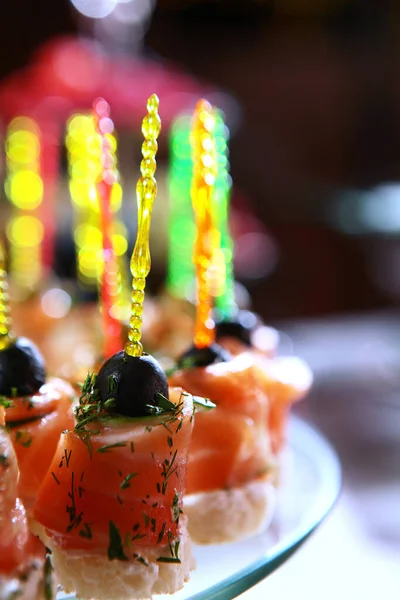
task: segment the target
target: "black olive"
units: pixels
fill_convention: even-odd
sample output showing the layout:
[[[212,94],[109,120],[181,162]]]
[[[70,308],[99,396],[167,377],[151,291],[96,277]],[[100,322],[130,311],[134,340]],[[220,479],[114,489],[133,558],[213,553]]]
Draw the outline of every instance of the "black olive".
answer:
[[[36,393],[45,382],[46,376],[44,359],[38,348],[28,339],[23,337],[19,337],[7,347],[0,351],[0,394],[8,397],[17,396],[27,396]]]
[[[100,398],[103,403],[112,398],[116,401],[110,410],[114,413],[131,417],[139,417],[151,414],[148,406],[158,406],[157,395],[161,394],[168,399],[168,382],[164,372],[155,358],[148,354],[137,357],[128,356],[124,351],[120,351],[105,362],[100,369],[98,373],[95,386],[100,394]]]
[[[218,340],[224,337],[231,337],[240,341],[249,346],[251,346],[251,335],[259,324],[259,320],[257,316],[250,311],[244,310],[239,310],[233,319],[223,320],[216,322],[216,338]]]
[[[219,362],[227,362],[232,359],[230,353],[219,345],[214,343],[209,346],[204,348],[198,348],[193,346],[180,357],[177,362],[177,366],[180,368],[204,367]]]

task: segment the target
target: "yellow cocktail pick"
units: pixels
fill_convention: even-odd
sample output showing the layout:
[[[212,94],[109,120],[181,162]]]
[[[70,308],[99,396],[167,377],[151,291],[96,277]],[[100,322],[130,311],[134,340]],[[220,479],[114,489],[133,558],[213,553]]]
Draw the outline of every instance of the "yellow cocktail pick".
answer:
[[[143,352],[143,347],[140,341],[141,334],[144,294],[146,279],[151,267],[151,261],[149,243],[150,225],[153,205],[157,192],[157,184],[154,176],[156,169],[156,155],[158,147],[157,141],[161,128],[161,121],[158,113],[159,99],[154,93],[147,102],[147,114],[142,121],[142,131],[144,138],[142,149],[143,158],[140,165],[141,175],[136,187],[138,211],[137,237],[130,264],[132,276],[132,298],[128,337],[128,341],[125,346],[125,352],[131,356],[141,356]]]
[[[12,320],[10,314],[10,310],[8,288],[8,281],[6,269],[6,255],[4,247],[0,240],[0,350],[4,350],[13,341],[14,336],[11,332]]]

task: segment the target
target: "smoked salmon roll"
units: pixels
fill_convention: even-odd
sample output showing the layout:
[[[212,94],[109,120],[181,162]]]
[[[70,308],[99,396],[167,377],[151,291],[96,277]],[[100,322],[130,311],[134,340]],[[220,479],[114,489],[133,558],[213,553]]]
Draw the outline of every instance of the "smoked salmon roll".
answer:
[[[0,406],[0,598],[7,600],[17,598],[21,600],[42,600],[53,597],[54,589],[50,565],[46,558],[46,554],[44,546],[29,531],[25,508],[18,496],[18,468],[13,446],[5,427],[5,417],[4,408]]]
[[[186,527],[186,518],[182,512],[188,456],[194,413],[192,396],[178,388],[169,389],[166,377],[158,363],[148,354],[132,357],[122,351],[105,362],[98,374],[86,379],[76,412],[77,422],[75,428],[62,434],[50,468],[40,489],[34,509],[34,516],[41,529],[40,536],[52,553],[54,569],[64,590],[76,593],[79,598],[95,598],[99,600],[122,600],[133,598],[149,598],[156,593],[173,593],[182,587],[194,565]]]
[[[275,455],[279,455],[285,446],[288,420],[291,406],[303,398],[308,392],[312,384],[313,378],[311,370],[306,363],[299,358],[290,356],[275,356],[280,335],[275,329],[263,325],[259,317],[250,311],[241,310],[230,320],[223,320],[216,323],[216,338],[219,345],[230,352],[234,357],[244,352],[250,352],[264,373],[264,387],[269,398],[268,427],[271,438],[271,446]]]
[[[264,375],[264,386],[270,402],[270,408],[268,418],[268,427],[271,440],[271,448],[278,461],[287,443],[287,431],[290,412],[293,404],[303,399],[309,391],[313,382],[313,375],[311,370],[307,364],[300,358],[288,356],[280,356],[270,359],[261,359],[257,357],[259,361],[260,367]]]
[[[268,425],[270,406],[264,383],[264,374],[250,353],[243,353],[236,357],[230,358],[220,351],[220,358],[211,356],[218,345],[214,344],[209,348],[199,351],[206,359],[208,354],[211,361],[203,366],[182,367],[170,374],[169,385],[182,387],[193,394],[209,398],[216,406],[215,410],[197,413],[189,455],[187,495],[185,499],[185,510],[189,519],[189,533],[196,543],[215,543],[235,541],[253,534],[266,527],[272,516],[275,505],[275,490],[272,482],[276,469],[276,461],[272,451]],[[181,363],[187,365],[190,357],[186,356]]]
[[[6,421],[17,458],[20,472],[18,493],[29,514],[41,483],[50,465],[62,430],[74,427],[73,403],[77,396],[72,387],[66,382],[57,378],[46,379],[44,359],[38,349],[30,340],[21,337],[16,339],[0,351],[0,394],[9,401],[5,416]]]

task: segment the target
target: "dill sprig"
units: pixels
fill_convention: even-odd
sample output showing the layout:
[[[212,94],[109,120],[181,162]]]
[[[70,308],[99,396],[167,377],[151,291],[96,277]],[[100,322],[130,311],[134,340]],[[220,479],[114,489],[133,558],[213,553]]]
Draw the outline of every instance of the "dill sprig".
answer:
[[[0,406],[2,406],[4,408],[9,408],[13,406],[13,404],[11,400],[7,397],[3,395],[0,395]]]
[[[116,401],[115,398],[110,398],[104,402],[102,402],[98,388],[96,386],[97,375],[93,373],[88,375],[82,385],[81,394],[78,405],[75,410],[75,415],[77,423],[75,429],[78,431],[87,431],[86,426],[92,422],[109,414],[109,410],[114,406]]]

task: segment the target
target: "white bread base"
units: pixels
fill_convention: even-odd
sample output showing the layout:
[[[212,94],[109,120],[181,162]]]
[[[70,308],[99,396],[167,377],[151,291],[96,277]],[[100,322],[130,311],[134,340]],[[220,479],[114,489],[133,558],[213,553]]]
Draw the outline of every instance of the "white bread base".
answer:
[[[229,543],[249,537],[262,531],[268,526],[272,519],[276,503],[276,490],[272,482],[264,479],[250,482],[240,487],[227,490],[220,490],[188,495],[184,497],[184,511],[188,518],[188,529],[191,539],[198,544],[210,544]]]
[[[191,571],[195,568],[191,542],[187,533],[186,520],[183,514],[180,519],[180,534],[179,557],[182,563],[169,563],[157,562],[157,558],[161,556],[170,556],[170,550],[168,546],[151,549],[135,547],[130,548],[131,554],[135,552],[148,562],[148,567],[137,560],[124,561],[114,560],[110,561],[106,556],[84,554],[80,552],[65,551],[56,546],[40,526],[34,528],[42,540],[52,552],[52,561],[57,581],[66,593],[75,593],[81,600],[125,600],[129,599],[142,600],[150,600],[153,594],[172,594],[182,588],[185,582],[189,580]]]

